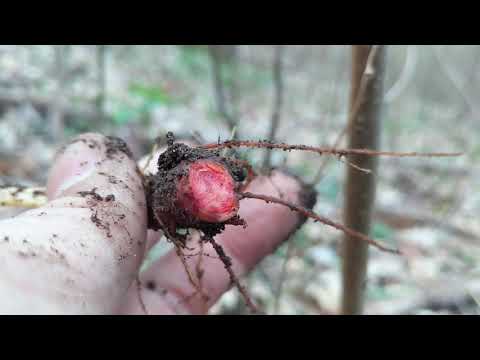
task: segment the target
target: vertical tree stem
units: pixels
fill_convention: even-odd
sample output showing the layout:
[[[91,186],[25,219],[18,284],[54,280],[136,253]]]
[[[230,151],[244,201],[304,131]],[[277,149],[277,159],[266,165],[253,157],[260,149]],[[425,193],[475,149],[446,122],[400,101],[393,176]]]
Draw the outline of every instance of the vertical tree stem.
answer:
[[[227,60],[222,52],[225,49],[220,45],[208,45],[208,49],[209,53],[212,71],[213,86],[218,114],[223,118],[223,119],[234,139],[239,135],[236,130],[237,120],[234,116],[230,106],[229,109],[227,102],[226,90],[224,84],[222,75],[223,73],[223,68]]]
[[[105,106],[106,86],[107,82],[106,77],[106,45],[97,45],[96,51],[97,71],[97,88],[96,109],[98,120],[104,119],[105,115]]]
[[[350,112],[356,106],[360,106],[355,116],[350,119],[349,130],[349,148],[366,148],[375,150],[379,148],[380,120],[380,114],[383,97],[383,84],[385,69],[385,46],[353,45],[352,50],[352,84],[350,96]],[[360,167],[370,169],[373,173],[367,174],[356,170],[350,166],[347,167],[347,176],[345,193],[344,216],[344,222],[345,226],[367,235],[370,233],[372,208],[375,200],[375,181],[377,170],[377,158],[367,156],[349,155],[349,161]],[[343,287],[342,314],[361,314],[363,310],[365,279],[367,270],[368,254],[368,245],[349,236],[345,236],[343,252]],[[365,86],[362,90],[362,75],[367,76],[369,81],[365,82]],[[374,50],[376,52],[374,57],[367,61]]]
[[[274,50],[274,59],[272,69],[274,95],[273,106],[268,137],[267,139],[271,141],[275,141],[277,132],[279,126],[281,113],[283,102],[284,83],[283,78],[283,53],[284,47],[281,45],[277,45]],[[271,149],[267,149],[265,153],[263,164],[263,169],[268,170],[271,165]]]
[[[64,120],[65,116],[65,105],[67,88],[68,72],[67,65],[69,53],[69,45],[54,45],[54,67],[56,71],[57,84],[56,91],[56,95],[54,100],[49,107],[49,117],[50,117],[52,133],[54,138],[57,142],[62,142],[65,128]]]

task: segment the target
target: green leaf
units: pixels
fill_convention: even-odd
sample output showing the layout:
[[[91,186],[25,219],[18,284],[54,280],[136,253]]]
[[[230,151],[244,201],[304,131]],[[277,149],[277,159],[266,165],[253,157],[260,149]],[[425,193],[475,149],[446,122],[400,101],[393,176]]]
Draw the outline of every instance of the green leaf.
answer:
[[[372,231],[372,235],[374,238],[383,240],[388,239],[392,237],[394,232],[392,228],[387,225],[383,223],[374,223]]]
[[[167,92],[162,89],[158,87],[154,87],[143,85],[136,83],[129,85],[129,90],[130,94],[140,97],[143,101],[149,105],[167,105],[172,103],[172,99],[167,93]]]
[[[133,120],[138,118],[140,114],[140,111],[134,108],[125,106],[121,107],[118,111],[114,113],[112,118],[115,125],[123,125],[128,123]]]

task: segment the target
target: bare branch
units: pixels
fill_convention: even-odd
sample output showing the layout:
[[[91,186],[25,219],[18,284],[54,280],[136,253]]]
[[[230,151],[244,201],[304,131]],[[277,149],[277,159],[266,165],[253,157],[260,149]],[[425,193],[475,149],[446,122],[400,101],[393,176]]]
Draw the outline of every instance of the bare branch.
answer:
[[[98,119],[103,119],[105,114],[105,102],[107,82],[106,73],[106,45],[97,45],[96,50],[97,69],[98,73],[97,76],[97,89],[96,108]]]
[[[384,245],[365,235],[346,227],[327,218],[317,214],[299,205],[296,205],[284,200],[269,196],[259,194],[255,194],[247,192],[244,192],[238,195],[240,199],[244,199],[248,198],[261,200],[267,203],[276,203],[287,207],[291,210],[299,213],[308,218],[312,218],[315,222],[319,222],[337,229],[354,238],[365,242],[383,251],[396,254],[400,254],[399,250]]]
[[[56,89],[54,98],[48,110],[52,131],[56,140],[61,141],[63,137],[64,133],[65,109],[66,92],[68,76],[67,64],[68,50],[68,45],[54,45],[54,64],[53,68],[55,69],[57,76]]]
[[[210,236],[204,236],[204,240],[210,242],[213,247],[218,255],[229,275],[231,283],[235,285],[239,291],[244,300],[246,304],[253,313],[259,313],[259,309],[257,307],[253,302],[248,294],[246,289],[240,282],[233,271],[232,267],[231,258],[226,255],[221,245],[220,245]]]
[[[236,131],[235,130],[237,124],[237,120],[232,114],[227,107],[227,101],[226,97],[224,84],[222,76],[222,61],[220,57],[218,45],[208,45],[208,49],[210,58],[212,72],[213,78],[213,87],[215,95],[217,110],[220,115],[224,120],[229,129],[229,131],[235,135]]]
[[[274,314],[278,314],[279,310],[280,302],[282,295],[284,287],[284,283],[286,282],[287,276],[287,266],[289,261],[293,254],[294,246],[293,241],[289,241],[287,245],[286,256],[283,262],[280,274],[279,276],[278,285],[275,292],[274,310]]]
[[[264,140],[257,141],[243,140],[228,140],[220,143],[213,143],[199,146],[200,148],[209,149],[240,148],[238,147],[254,148],[279,149],[285,151],[291,151],[295,150],[300,151],[314,152],[320,155],[334,155],[341,156],[354,155],[377,156],[400,157],[454,157],[464,155],[460,152],[447,153],[443,152],[430,153],[412,152],[402,152],[380,151],[365,149],[338,149],[318,147],[303,145],[295,145],[283,143],[275,143]]]
[[[277,131],[279,126],[281,113],[283,102],[283,94],[284,90],[283,77],[283,61],[284,47],[281,45],[277,45],[275,48],[273,66],[274,97],[272,114],[270,124],[270,129],[268,137],[268,140],[275,141]],[[271,150],[267,149],[264,160],[263,164],[263,168],[266,169],[270,168],[271,164]]]

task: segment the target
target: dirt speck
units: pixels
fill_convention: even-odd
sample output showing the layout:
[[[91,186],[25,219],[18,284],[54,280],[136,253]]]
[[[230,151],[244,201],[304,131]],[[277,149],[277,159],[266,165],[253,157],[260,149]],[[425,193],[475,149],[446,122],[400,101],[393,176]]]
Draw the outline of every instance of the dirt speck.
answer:
[[[122,255],[119,255],[117,259],[119,263],[120,262],[121,262],[125,260],[128,256],[129,255],[124,254],[120,254]]]
[[[96,211],[91,215],[90,220],[99,228],[107,231],[107,237],[109,238],[113,237],[112,236],[110,232],[110,227],[108,223],[106,223],[102,222],[100,218],[98,216],[98,211]]]
[[[18,251],[17,254],[21,257],[23,258],[36,257],[37,254],[34,252],[33,251],[29,252],[22,251]]]
[[[146,282],[146,288],[151,291],[155,291],[156,287],[156,283],[155,282],[150,280]]]
[[[101,201],[103,201],[103,197],[96,193],[97,188],[93,188],[92,190],[88,191],[84,191],[78,192],[79,195],[83,197],[91,196],[94,200]]]
[[[116,156],[122,153],[126,155],[131,159],[133,159],[133,155],[132,153],[125,142],[125,141],[119,138],[110,136],[107,136],[105,143],[106,149],[106,155],[108,159],[112,159]]]

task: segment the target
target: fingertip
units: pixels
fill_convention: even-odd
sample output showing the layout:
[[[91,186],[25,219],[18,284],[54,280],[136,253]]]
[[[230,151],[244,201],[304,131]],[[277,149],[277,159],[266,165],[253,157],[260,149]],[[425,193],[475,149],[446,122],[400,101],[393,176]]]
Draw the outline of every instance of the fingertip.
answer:
[[[47,185],[47,192],[49,199],[68,196],[78,196],[79,191],[89,191],[85,187],[94,186],[100,190],[115,190],[122,195],[120,189],[129,190],[132,194],[143,193],[143,184],[140,173],[129,149],[124,141],[118,138],[109,137],[93,133],[86,133],[75,138],[60,151],[49,174]]]
[[[102,154],[99,142],[100,135],[89,133],[78,136],[68,143],[68,144],[61,148],[57,154],[53,165],[49,173],[47,184],[47,195],[50,200],[57,198],[71,187],[92,175],[96,169],[97,164],[102,158]]]
[[[146,237],[147,225],[146,202],[142,176],[125,142],[121,139],[93,133],[86,133],[75,138],[59,153],[50,173],[47,188],[49,198],[53,207],[88,207],[92,212],[92,218],[98,225],[95,231],[100,232],[102,236],[109,238],[116,236],[130,244],[134,240],[143,244]],[[79,201],[71,201],[72,198]]]

